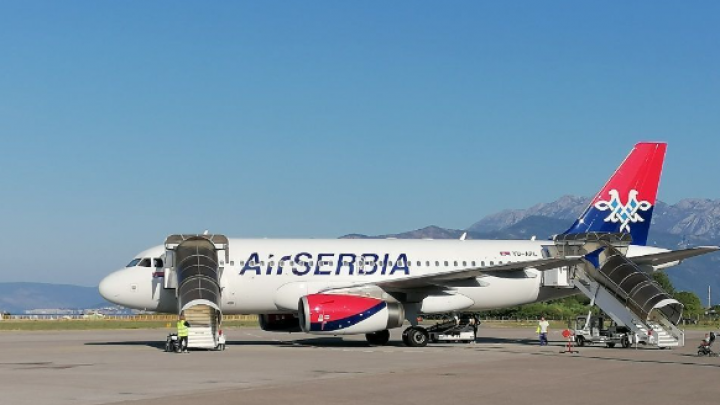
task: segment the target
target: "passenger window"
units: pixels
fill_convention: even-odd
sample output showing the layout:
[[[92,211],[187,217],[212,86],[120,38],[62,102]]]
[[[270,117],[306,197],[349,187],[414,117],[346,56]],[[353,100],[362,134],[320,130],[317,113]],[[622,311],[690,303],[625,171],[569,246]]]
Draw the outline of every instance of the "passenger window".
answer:
[[[464,267],[467,266],[467,262],[465,261],[462,262]]]
[[[495,264],[493,263],[495,262],[491,261],[489,262],[490,266],[493,266]]]
[[[449,262],[448,261],[444,261],[444,264],[446,267],[449,266]]]
[[[472,267],[475,267],[476,266],[476,262],[474,261],[471,262]]]
[[[435,261],[435,266],[439,267],[440,265],[439,261]]]
[[[417,266],[421,266],[421,261],[417,261]]]
[[[430,261],[426,261],[426,266],[430,267],[428,266],[430,266]]]
[[[485,262],[483,261],[481,261],[481,267],[484,267],[485,266]]]
[[[151,267],[151,263],[149,258],[143,258],[138,265],[138,266],[143,267]]]
[[[163,260],[159,258],[155,258],[154,261],[154,267],[159,268],[163,267]]]
[[[454,266],[457,267],[458,266],[458,262],[456,261],[454,261]]]

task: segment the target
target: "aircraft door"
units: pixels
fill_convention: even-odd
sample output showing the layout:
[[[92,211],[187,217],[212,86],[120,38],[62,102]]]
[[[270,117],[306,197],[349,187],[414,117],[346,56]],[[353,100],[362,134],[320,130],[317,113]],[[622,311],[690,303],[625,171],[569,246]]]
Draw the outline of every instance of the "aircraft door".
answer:
[[[152,299],[156,302],[160,300],[161,291],[164,285],[164,257],[160,257],[156,258],[152,258]]]
[[[232,276],[236,274],[235,262],[231,260],[231,262],[225,263],[220,280],[221,302],[224,310],[230,310],[236,306],[237,301],[236,296],[238,287],[233,284],[234,277]]]

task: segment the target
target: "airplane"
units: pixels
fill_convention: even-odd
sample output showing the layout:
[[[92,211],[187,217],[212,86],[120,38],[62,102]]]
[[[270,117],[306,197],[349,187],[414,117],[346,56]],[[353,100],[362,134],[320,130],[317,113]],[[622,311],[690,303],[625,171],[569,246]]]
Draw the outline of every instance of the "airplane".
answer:
[[[389,329],[402,327],[407,321],[410,325],[403,331],[403,342],[409,346],[425,346],[428,340],[427,331],[416,322],[419,314],[472,312],[520,305],[579,294],[570,281],[560,285],[547,282],[547,274],[568,269],[589,261],[588,256],[548,256],[548,246],[553,244],[552,240],[470,240],[463,237],[459,240],[340,239],[227,239],[227,257],[218,264],[223,268],[218,281],[219,299],[212,305],[223,314],[257,314],[263,330],[283,332],[304,332],[317,335],[342,335],[365,334],[369,344],[386,345],[390,338]],[[716,251],[719,247],[698,247],[674,251],[646,245],[667,145],[655,142],[641,142],[636,145],[581,215],[561,236],[596,234],[615,234],[632,238],[624,255],[646,273],[674,266],[687,258]],[[167,286],[169,253],[166,245],[158,245],[137,254],[127,266],[106,276],[99,285],[100,294],[110,302],[130,308],[175,314],[181,311],[176,290]]]

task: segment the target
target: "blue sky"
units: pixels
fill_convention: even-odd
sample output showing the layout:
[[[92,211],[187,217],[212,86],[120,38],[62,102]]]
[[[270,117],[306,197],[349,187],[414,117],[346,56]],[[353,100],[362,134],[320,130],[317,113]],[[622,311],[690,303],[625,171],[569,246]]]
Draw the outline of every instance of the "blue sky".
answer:
[[[566,194],[593,195],[637,140],[665,140],[670,145],[659,197],[671,203],[686,197],[719,198],[720,148],[720,5],[715,2],[630,2],[449,2],[123,2],[1,2],[0,7],[0,184],[3,190],[0,280],[62,282],[94,286],[108,271],[125,264],[137,251],[162,242],[168,233],[210,231],[244,237],[334,237],[353,232],[372,234],[404,231],[432,224],[460,229],[502,208],[521,208]]]

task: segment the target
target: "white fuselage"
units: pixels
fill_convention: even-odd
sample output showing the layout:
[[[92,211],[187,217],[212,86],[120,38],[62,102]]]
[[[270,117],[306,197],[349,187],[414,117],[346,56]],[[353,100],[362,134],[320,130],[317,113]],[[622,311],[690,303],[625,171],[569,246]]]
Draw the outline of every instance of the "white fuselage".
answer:
[[[300,297],[336,287],[347,287],[353,284],[371,284],[375,282],[450,271],[541,259],[543,246],[553,243],[548,241],[514,240],[401,240],[349,239],[315,240],[229,239],[229,260],[225,260],[224,252],[220,252],[222,300],[221,307],[224,314],[262,314],[295,312]],[[578,291],[571,288],[561,289],[543,286],[541,271],[528,269],[523,272],[499,273],[478,277],[473,284],[465,281],[454,284],[449,282],[437,288],[444,290],[441,296],[421,297],[421,309],[424,313],[480,310],[507,307],[574,294]],[[165,289],[160,260],[164,260],[165,246],[156,246],[137,255],[139,265],[124,268],[109,275],[100,283],[100,292],[109,301],[131,308],[163,312],[177,313],[175,289]],[[630,257],[665,251],[662,249],[632,245],[627,253]],[[368,294],[384,294],[379,298],[394,299],[383,292],[368,290]]]

